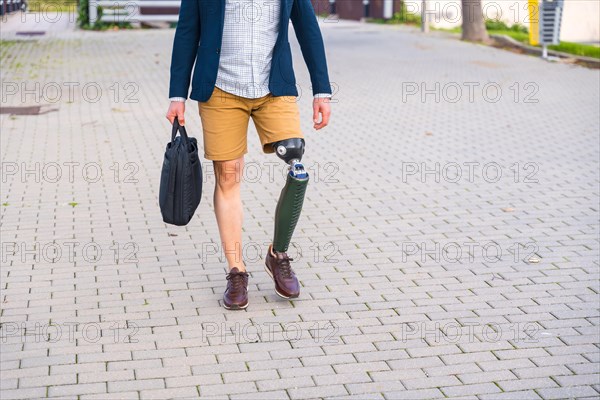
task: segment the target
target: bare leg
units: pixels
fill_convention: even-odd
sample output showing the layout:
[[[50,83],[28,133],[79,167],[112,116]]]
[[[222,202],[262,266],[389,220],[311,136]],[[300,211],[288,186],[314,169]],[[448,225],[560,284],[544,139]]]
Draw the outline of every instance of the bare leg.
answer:
[[[245,266],[242,257],[242,231],[243,211],[240,192],[241,180],[244,163],[243,156],[237,159],[228,161],[213,161],[214,165],[216,181],[214,196],[215,212],[224,254],[228,263],[229,269],[236,267],[241,271],[245,271]]]

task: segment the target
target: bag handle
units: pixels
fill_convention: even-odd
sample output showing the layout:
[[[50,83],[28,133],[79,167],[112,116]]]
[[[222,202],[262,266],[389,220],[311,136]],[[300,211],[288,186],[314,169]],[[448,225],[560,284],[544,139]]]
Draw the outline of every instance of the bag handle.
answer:
[[[175,139],[178,131],[179,131],[180,135],[183,139],[185,141],[186,147],[189,147],[189,140],[185,127],[181,125],[180,124],[177,117],[175,117],[172,128],[172,133],[171,142],[174,142]]]

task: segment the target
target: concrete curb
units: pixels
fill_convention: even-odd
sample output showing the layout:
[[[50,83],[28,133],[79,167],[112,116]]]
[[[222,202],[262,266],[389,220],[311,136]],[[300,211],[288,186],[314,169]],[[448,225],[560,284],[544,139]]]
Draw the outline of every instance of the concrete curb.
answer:
[[[517,47],[529,54],[542,56],[542,49],[537,47],[524,44],[508,36],[504,35],[498,35],[492,34],[489,36],[495,40],[507,45]],[[600,59],[566,53],[548,49],[548,54],[556,57],[563,58],[574,59],[581,62],[585,64],[596,68],[600,68]]]

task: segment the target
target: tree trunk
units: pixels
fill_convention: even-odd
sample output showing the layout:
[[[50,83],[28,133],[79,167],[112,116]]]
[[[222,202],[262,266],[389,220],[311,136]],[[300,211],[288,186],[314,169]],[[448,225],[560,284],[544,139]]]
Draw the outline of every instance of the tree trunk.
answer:
[[[483,16],[481,0],[462,0],[462,40],[477,42],[484,42],[490,40],[486,30]]]

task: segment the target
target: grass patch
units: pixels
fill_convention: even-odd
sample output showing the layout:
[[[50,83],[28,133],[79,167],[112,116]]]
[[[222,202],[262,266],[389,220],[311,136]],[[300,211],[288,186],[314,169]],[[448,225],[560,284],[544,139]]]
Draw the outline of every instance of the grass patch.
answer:
[[[431,30],[437,31],[441,31],[453,33],[461,33],[462,31],[460,27],[450,28],[440,28],[430,27]]]
[[[510,37],[521,43],[528,44],[529,42],[529,35],[528,33],[512,31],[513,30],[488,30],[489,35],[505,35]]]
[[[520,23],[516,23],[510,26],[504,22],[500,20],[490,19],[486,19],[485,22],[486,29],[488,32],[493,31],[507,31],[519,33],[523,33],[528,34],[528,28]]]
[[[600,47],[570,42],[562,42],[558,45],[554,45],[548,46],[548,48],[556,51],[583,56],[600,59]]]
[[[562,42],[557,45],[552,45],[548,46],[549,49],[570,54],[600,59],[600,47],[572,42]],[[524,44],[529,44],[529,37],[528,33],[501,30],[493,31],[488,31],[489,34],[504,35],[508,36]]]

